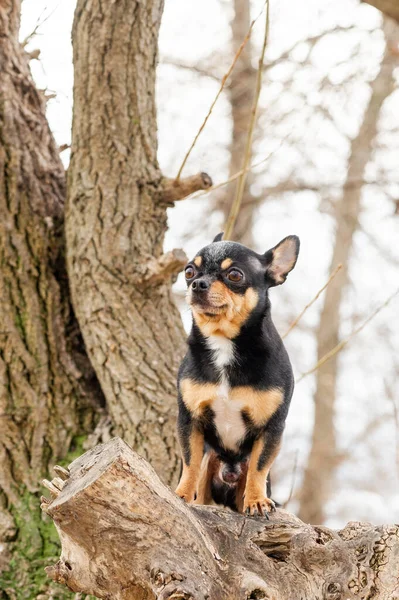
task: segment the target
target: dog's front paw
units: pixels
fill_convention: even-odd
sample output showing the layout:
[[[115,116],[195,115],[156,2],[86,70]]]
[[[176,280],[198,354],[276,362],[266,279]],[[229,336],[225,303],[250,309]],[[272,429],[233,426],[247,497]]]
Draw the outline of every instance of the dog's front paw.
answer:
[[[268,518],[268,513],[276,510],[274,502],[270,499],[262,495],[247,495],[247,493],[244,497],[243,508],[243,514],[254,516],[261,515]]]
[[[175,491],[177,495],[188,503],[193,503],[195,499],[195,490],[193,490],[188,486],[183,484],[183,485],[179,484]]]

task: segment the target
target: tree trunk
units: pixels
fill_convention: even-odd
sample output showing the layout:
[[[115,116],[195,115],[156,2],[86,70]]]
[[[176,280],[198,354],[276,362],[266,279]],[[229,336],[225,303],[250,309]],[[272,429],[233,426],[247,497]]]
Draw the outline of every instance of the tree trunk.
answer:
[[[71,445],[76,445],[80,435],[92,430],[94,405],[95,378],[84,352],[70,304],[64,257],[64,243],[62,230],[65,193],[65,176],[57,147],[50,132],[45,116],[45,99],[35,88],[31,77],[27,56],[18,41],[20,10],[20,0],[4,0],[0,6],[0,321],[0,585],[7,598],[35,598],[44,580],[43,567],[58,552],[52,527],[42,521],[38,505],[38,481],[47,471],[49,465],[66,457]]]
[[[338,355],[337,354],[316,371],[315,416],[311,449],[300,495],[300,505],[299,516],[303,521],[313,523],[324,523],[325,506],[332,492],[338,456],[334,428],[334,416],[336,395]],[[333,285],[326,289],[317,337],[317,350],[318,360],[339,343],[340,309],[348,278],[348,272],[354,236],[358,226],[361,204],[362,186],[346,185],[341,198],[335,203],[335,215],[336,229],[334,249],[330,266],[330,272],[341,262],[343,266]],[[386,41],[386,47],[380,70],[371,87],[371,96],[357,137],[352,142],[348,166],[347,181],[363,181],[366,167],[372,156],[380,112],[384,102],[394,89],[394,81],[393,72],[397,64],[392,55],[389,42],[393,34],[397,34],[398,28],[394,22],[387,19],[384,26]]]
[[[166,481],[177,480],[180,458],[175,435],[176,419],[176,373],[183,351],[185,338],[179,314],[171,296],[171,279],[187,261],[182,250],[162,255],[167,206],[187,194],[210,185],[210,179],[204,174],[174,183],[162,177],[157,161],[155,86],[158,33],[164,0],[134,0],[124,3],[78,0],[73,29],[74,64],[74,105],[71,164],[68,171],[69,185],[66,219],[67,259],[73,302],[89,356],[106,397],[107,407],[117,431],[142,455],[146,457]]]
[[[399,530],[397,526],[374,527],[369,524],[352,522],[339,532],[320,527],[312,527],[280,509],[270,519],[245,517],[226,509],[187,505],[162,484],[151,467],[118,438],[105,445],[98,446],[73,462],[64,482],[57,479],[53,491],[54,500],[41,506],[54,520],[62,542],[62,555],[56,566],[47,568],[48,575],[76,592],[92,594],[100,598],[123,600],[185,599],[190,600],[286,600],[290,599],[313,600],[354,600],[371,597],[375,600],[391,600],[396,597],[399,581]]]
[[[242,165],[245,152],[245,148],[253,101],[256,79],[256,70],[252,64],[253,56],[252,43],[249,39],[231,75],[229,90],[232,120],[232,139],[230,149],[230,159],[229,176],[233,175],[242,169]],[[251,193],[250,187],[252,178],[249,172],[246,183],[240,213],[233,230],[232,239],[251,247],[254,243],[253,236],[253,216],[257,200]],[[232,44],[233,52],[237,51],[248,32],[251,23],[250,6],[250,0],[234,0],[234,15],[231,22]],[[227,191],[219,197],[216,207],[222,210],[226,221],[229,214],[237,183],[237,180],[229,185]]]

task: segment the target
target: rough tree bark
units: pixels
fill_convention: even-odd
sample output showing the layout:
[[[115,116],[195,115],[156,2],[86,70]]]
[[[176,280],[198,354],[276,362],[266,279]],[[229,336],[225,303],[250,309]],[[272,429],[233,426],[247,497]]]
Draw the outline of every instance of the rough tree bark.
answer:
[[[4,0],[0,5],[0,321],[0,586],[7,598],[34,598],[43,580],[43,567],[58,551],[51,546],[56,540],[51,527],[42,521],[38,505],[38,479],[46,473],[49,465],[65,457],[77,436],[93,429],[94,397],[97,393],[94,373],[86,357],[79,337],[76,333],[77,325],[71,309],[64,257],[64,243],[62,229],[65,194],[65,176],[57,147],[50,132],[45,116],[45,98],[35,87],[29,71],[28,56],[18,42],[20,11],[20,0]]]
[[[313,523],[324,523],[325,507],[333,488],[335,470],[339,459],[334,430],[334,416],[336,395],[338,356],[337,354],[316,371],[315,416],[311,448],[300,494],[300,503],[299,516],[303,521]],[[361,208],[362,186],[346,185],[342,195],[335,203],[335,214],[336,230],[334,248],[330,266],[330,272],[340,263],[344,266],[334,283],[326,289],[317,338],[317,350],[318,360],[339,343],[340,309],[348,278],[348,273],[353,242],[358,225]],[[365,169],[372,156],[374,141],[378,132],[378,120],[384,102],[394,89],[395,83],[393,72],[397,64],[397,57],[391,53],[391,40],[398,36],[398,27],[391,19],[385,19],[384,28],[386,47],[379,72],[371,86],[371,95],[357,136],[353,139],[348,165],[347,182],[364,180]]]
[[[165,179],[158,168],[155,101],[155,82],[158,33],[164,0],[132,1],[128,3],[104,3],[99,0],[78,0],[73,29],[74,64],[75,72],[72,144],[66,224],[68,270],[74,305],[89,356],[99,378],[116,431],[148,459],[166,481],[176,480],[180,463],[175,434],[176,368],[183,351],[184,337],[180,317],[171,297],[171,279],[185,264],[185,254],[178,250],[162,256],[167,206],[191,192],[209,187],[211,180],[204,174],[177,182]]]
[[[162,484],[151,467],[118,438],[105,445],[98,446],[73,462],[64,477],[67,481],[54,480],[52,503],[43,502],[42,507],[54,520],[62,542],[62,555],[56,566],[47,568],[48,575],[76,592],[93,594],[99,598],[122,600],[206,600],[286,600],[290,599],[315,600],[356,600],[363,598],[390,600],[397,597],[399,586],[399,530],[397,526],[375,527],[365,523],[350,523],[343,530],[336,532],[326,528],[309,526],[282,510],[278,510],[270,519],[245,517],[224,509],[187,505]]]
[[[230,77],[229,93],[232,121],[232,138],[230,146],[230,156],[229,177],[241,170],[254,95],[256,76],[256,70],[253,66],[253,45],[250,37]],[[232,236],[233,239],[253,248],[253,226],[254,210],[258,200],[252,195],[250,187],[252,174],[248,173],[239,217],[235,224]],[[248,32],[251,23],[250,6],[250,0],[234,0],[234,15],[231,22],[232,44],[233,53],[237,51]],[[226,220],[229,213],[237,182],[237,180],[229,185],[226,192],[217,197],[215,207],[221,209]]]

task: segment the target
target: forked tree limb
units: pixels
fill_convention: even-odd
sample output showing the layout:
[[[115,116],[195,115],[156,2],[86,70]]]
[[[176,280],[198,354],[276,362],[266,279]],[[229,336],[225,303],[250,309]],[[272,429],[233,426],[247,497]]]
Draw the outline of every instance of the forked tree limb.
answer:
[[[91,594],[101,598],[123,600],[183,599],[204,600],[247,600],[252,599],[283,600],[294,599],[357,600],[371,597],[375,600],[391,600],[399,595],[399,532],[397,526],[375,527],[366,523],[350,523],[341,531],[307,525],[285,511],[279,510],[268,519],[250,518],[216,507],[188,506],[161,482],[150,465],[118,437],[105,444],[96,447],[70,464],[68,478],[54,500],[43,500],[42,508],[54,521],[62,543],[62,556],[56,566],[47,568],[48,576],[77,592]],[[60,473],[66,478],[68,471]]]

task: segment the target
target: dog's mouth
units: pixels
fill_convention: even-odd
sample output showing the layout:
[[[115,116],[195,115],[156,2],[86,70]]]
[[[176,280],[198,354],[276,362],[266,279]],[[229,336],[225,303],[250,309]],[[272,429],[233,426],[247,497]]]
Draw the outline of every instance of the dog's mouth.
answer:
[[[197,311],[200,312],[206,316],[211,318],[219,315],[225,313],[228,307],[227,303],[220,306],[214,306],[210,305],[206,306],[202,306],[198,307],[198,305],[194,305]]]
[[[203,296],[198,296],[188,292],[187,297],[187,301],[190,306],[198,313],[202,314],[207,317],[212,318],[225,313],[228,309],[229,305],[226,303],[225,298],[211,294],[207,294]]]
[[[202,314],[207,317],[211,318],[216,317],[226,312],[228,308],[227,304],[218,305],[214,305],[208,302],[202,302],[193,301],[191,304],[192,308],[198,313]]]

